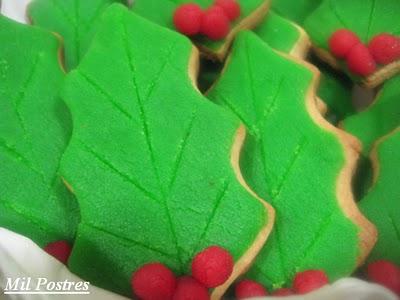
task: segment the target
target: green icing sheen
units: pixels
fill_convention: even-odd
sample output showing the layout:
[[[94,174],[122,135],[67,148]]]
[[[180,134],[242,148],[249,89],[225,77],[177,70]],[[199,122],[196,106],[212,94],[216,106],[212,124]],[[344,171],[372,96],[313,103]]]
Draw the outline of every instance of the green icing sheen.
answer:
[[[353,116],[351,116],[344,120],[343,127],[346,131],[354,135],[360,139],[363,145],[363,155],[367,157],[373,145],[377,140],[390,132],[400,125],[400,107],[399,103],[400,99],[400,77],[399,75],[387,81],[383,86],[376,100],[369,108],[362,112]]]
[[[400,35],[400,24],[399,20],[400,4],[399,0],[340,0],[324,0],[321,4],[306,20],[304,26],[311,38],[313,42],[317,47],[329,50],[328,43],[330,36],[339,29],[346,28],[356,33],[362,41],[366,44],[376,35],[384,32],[396,35]],[[353,79],[357,79],[355,75],[351,75],[344,63],[340,62],[342,67]]]
[[[299,29],[291,22],[289,20],[282,17],[271,11],[270,11],[267,16],[253,31],[263,40],[268,43],[271,47],[275,49],[286,53],[290,53],[291,51],[298,42],[301,36]]]
[[[237,37],[223,74],[209,94],[209,98],[233,112],[241,119],[249,131],[241,161],[241,167],[245,178],[252,188],[265,198],[276,210],[276,222],[270,238],[258,256],[248,276],[273,288],[291,284],[292,277],[299,271],[310,269],[324,269],[332,280],[348,275],[354,270],[359,252],[358,228],[344,214],[338,203],[336,192],[338,176],[345,164],[345,158],[343,148],[336,136],[317,125],[306,109],[306,95],[311,86],[314,74],[310,69],[280,55],[263,42],[254,33],[244,32]]]
[[[162,26],[175,30],[173,23],[173,15],[176,8],[180,5],[188,3],[188,0],[135,0],[131,9],[136,13]],[[237,0],[241,7],[241,16],[231,24],[231,28],[234,28],[242,20],[250,15],[258,8],[270,0]],[[194,41],[213,51],[217,51],[225,42],[225,40],[213,41],[203,37],[198,37]],[[215,2],[212,0],[194,0],[189,2],[196,3],[204,8],[210,7]]]
[[[300,24],[302,24],[308,15],[318,7],[322,0],[272,0],[272,8],[280,15]]]
[[[65,64],[67,70],[71,70],[77,66],[88,48],[95,32],[101,15],[109,5],[116,2],[125,3],[127,0],[39,0],[35,0],[29,5],[28,14],[31,19],[33,24],[57,33],[64,38],[65,56]]]
[[[105,12],[103,21],[90,49],[78,68],[67,76],[63,97],[71,110],[74,124],[73,136],[62,162],[62,174],[74,190],[81,208],[82,219],[69,263],[72,271],[96,285],[127,295],[131,294],[130,279],[133,271],[147,262],[158,261],[167,264],[177,275],[189,273],[191,260],[197,252],[210,245],[219,245],[227,249],[237,261],[254,242],[257,235],[269,222],[265,206],[248,192],[238,181],[230,162],[231,151],[240,121],[232,114],[210,102],[195,89],[188,75],[188,65],[193,47],[187,38],[149,22],[119,5],[113,5]]]
[[[400,130],[396,130],[395,132],[387,137],[379,144],[377,149],[378,169],[378,176],[377,181],[366,197],[360,203],[360,208],[367,218],[375,224],[378,230],[378,240],[376,245],[369,256],[369,261],[373,261],[385,259],[400,265],[400,198],[399,181],[398,179],[399,175],[400,155],[399,157],[400,145]]]
[[[71,120],[67,109],[58,96],[59,90],[64,78],[58,59],[59,42],[55,36],[39,29],[19,24],[0,15],[0,87],[0,226],[25,235],[41,246],[56,240],[73,240],[79,216],[77,205],[73,197],[64,186],[58,173],[59,161],[69,139],[71,130]]]

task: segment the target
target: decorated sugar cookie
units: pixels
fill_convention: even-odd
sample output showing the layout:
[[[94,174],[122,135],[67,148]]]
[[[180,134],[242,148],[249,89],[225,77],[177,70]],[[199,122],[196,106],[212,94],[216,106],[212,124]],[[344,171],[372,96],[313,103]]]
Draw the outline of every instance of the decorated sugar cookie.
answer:
[[[272,3],[272,7],[278,14],[291,20],[299,24],[302,24],[308,15],[312,13],[318,6],[321,2],[321,0],[304,0],[300,1],[286,0],[274,0]]]
[[[185,7],[180,22],[188,26],[189,32],[183,32],[190,36],[201,50],[209,57],[220,60],[224,59],[235,36],[240,30],[253,28],[264,19],[267,13],[270,5],[270,0],[229,0],[236,2],[240,8],[239,13],[233,21],[221,14],[221,9],[214,10],[218,3],[227,1],[201,0],[194,0],[190,1],[184,0],[135,0],[131,9],[136,13],[162,26],[179,31],[174,20],[174,15],[178,9],[185,5],[190,5],[189,8]],[[221,32],[226,34],[218,36]]]
[[[295,57],[302,58],[306,56],[311,45],[309,38],[305,31],[301,27],[290,21],[280,16],[271,10],[267,17],[253,30],[260,38],[266,42],[273,48],[282,52],[287,53]]]
[[[373,145],[376,141],[393,130],[400,125],[400,107],[399,103],[400,99],[400,75],[398,75],[389,80],[383,85],[374,102],[371,106],[364,111],[345,119],[342,125],[343,129],[359,138],[363,145],[363,155],[368,156]]]
[[[67,108],[58,96],[64,77],[59,61],[60,44],[57,38],[49,32],[19,24],[0,15],[0,87],[0,226],[27,236],[42,247],[57,240],[73,240],[79,217],[79,213],[75,199],[63,184],[58,170],[61,156],[67,145],[71,132],[71,121]]]
[[[133,273],[146,263],[157,262],[167,265],[177,276],[189,274],[191,263],[196,254],[210,246],[220,246],[231,254],[234,261],[233,272],[227,281],[212,291],[213,299],[219,298],[236,277],[241,274],[263,246],[272,227],[274,216],[272,208],[250,191],[239,172],[238,160],[245,132],[238,119],[200,94],[193,84],[198,64],[198,54],[189,40],[181,35],[150,22],[119,5],[112,5],[104,15],[104,20],[89,51],[78,68],[67,76],[63,97],[71,111],[74,124],[74,134],[62,161],[62,174],[73,190],[80,204],[82,218],[69,262],[72,271],[96,285],[130,296],[130,280]]]
[[[116,2],[125,3],[127,0],[37,0],[33,0],[29,6],[28,10],[28,14],[33,24],[42,27],[58,34],[63,38],[64,43],[65,67],[68,71],[76,67],[89,47],[91,40],[94,34],[101,15],[109,5]]]
[[[373,261],[385,259],[400,265],[400,237],[399,233],[400,223],[400,195],[398,182],[400,158],[399,154],[400,148],[400,130],[399,128],[394,131],[379,141],[372,153],[371,158],[373,162],[374,178],[374,185],[366,196],[359,203],[361,209],[368,219],[375,224],[378,230],[378,240],[369,257],[369,261]]]
[[[335,67],[343,70],[355,80],[369,87],[375,87],[400,71],[400,24],[398,20],[400,8],[400,0],[356,0],[352,1],[342,0],[324,0],[321,4],[305,21],[305,28],[311,37],[317,54],[323,59]]]
[[[357,144],[352,138],[337,129],[324,120],[317,109],[315,94],[318,71],[305,62],[274,51],[254,34],[246,31],[238,36],[221,77],[208,94],[209,98],[236,114],[248,128],[249,133],[245,143],[241,164],[244,177],[254,189],[276,209],[276,221],[272,235],[254,263],[247,276],[272,289],[290,285],[296,273],[306,270],[324,270],[332,280],[348,275],[365,259],[375,242],[376,234],[374,226],[363,217],[353,200],[351,189],[351,176],[356,164],[357,154],[353,149]]]

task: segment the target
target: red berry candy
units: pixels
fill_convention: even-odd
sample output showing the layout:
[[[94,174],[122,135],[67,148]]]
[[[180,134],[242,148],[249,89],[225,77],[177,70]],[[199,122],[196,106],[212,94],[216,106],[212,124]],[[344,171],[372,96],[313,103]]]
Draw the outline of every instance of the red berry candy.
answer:
[[[215,5],[221,7],[224,11],[229,20],[233,21],[239,17],[241,13],[241,8],[239,4],[236,0],[215,0]]]
[[[46,247],[45,245],[44,251],[46,252],[57,259],[64,264],[67,264],[67,262],[71,253],[72,249],[71,245],[66,241],[55,241],[57,242],[49,243]]]
[[[294,293],[291,289],[287,288],[280,288],[282,289],[275,290],[272,294],[272,296],[281,297],[287,296],[294,295]]]
[[[225,38],[228,34],[230,30],[230,23],[228,18],[225,14],[224,10],[218,6],[213,6],[205,12],[202,20],[201,27],[201,33],[208,37],[209,39],[214,40],[219,40]]]
[[[230,253],[226,250],[218,246],[211,246],[196,255],[192,262],[191,268],[193,277],[208,288],[213,288],[218,286],[224,283],[228,279],[232,272],[234,263],[233,259]]]
[[[173,17],[173,21],[175,26],[178,31],[185,35],[190,36],[195,35],[199,33],[201,28],[202,20],[204,13],[199,5],[191,3],[187,4],[183,4],[176,9]]]
[[[266,289],[260,284],[254,281],[250,280],[243,280],[236,285],[235,290],[235,294],[236,298],[241,299],[249,298],[253,297],[264,296],[268,295],[268,293]]]
[[[173,300],[209,300],[210,298],[208,291],[208,289],[203,285],[191,277],[187,276],[186,276],[179,279],[178,282],[176,290],[173,296]]]
[[[358,44],[352,48],[347,56],[347,63],[349,70],[353,73],[357,75],[363,76],[367,76],[375,72],[377,67],[374,59],[366,46],[362,44]]]
[[[144,265],[140,268],[133,274],[131,282],[133,291],[135,295],[144,300],[165,300],[172,299],[176,286],[176,279],[172,271],[162,264],[160,263],[150,263]]]
[[[329,40],[329,48],[332,54],[338,58],[342,58],[341,59],[345,58],[353,47],[361,42],[357,35],[351,31],[346,29],[341,29],[339,30],[338,30],[332,34]]]
[[[324,271],[318,270],[309,270],[297,274],[294,279],[293,284],[293,288],[296,293],[301,294],[306,294],[310,292],[318,289],[324,286],[329,283],[329,280],[327,276]]]
[[[372,55],[377,63],[385,65],[393,62],[400,59],[400,38],[387,33],[383,33],[376,36],[371,40],[368,47]]]
[[[396,293],[400,295],[400,271],[399,267],[388,261],[384,260],[380,260],[375,262],[368,265],[367,270],[367,274],[369,279],[386,287]]]

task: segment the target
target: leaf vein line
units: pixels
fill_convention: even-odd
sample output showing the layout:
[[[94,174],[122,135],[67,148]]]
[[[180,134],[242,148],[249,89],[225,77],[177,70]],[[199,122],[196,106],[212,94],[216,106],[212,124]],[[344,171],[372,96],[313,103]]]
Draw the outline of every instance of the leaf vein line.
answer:
[[[91,78],[86,74],[79,70],[77,70],[77,73],[99,93],[115,108],[126,117],[130,120],[134,120],[133,119],[132,115],[121,106],[109,93]]]
[[[108,235],[113,236],[113,237],[121,240],[124,241],[129,244],[134,244],[141,247],[160,254],[167,257],[175,259],[175,257],[173,254],[165,252],[161,250],[144,243],[138,241],[119,234],[114,233],[116,232],[111,232],[105,229],[99,227],[93,224],[86,222],[82,222],[82,225],[86,226],[101,232]]]
[[[160,202],[156,195],[155,195],[146,189],[135,180],[128,175],[124,173],[117,168],[98,153],[91,148],[82,141],[77,139],[78,143],[82,146],[83,150],[89,153],[106,166],[116,174],[126,181],[132,184],[146,196],[150,199],[157,202]]]
[[[215,200],[215,204],[212,210],[211,214],[208,219],[205,227],[201,235],[198,240],[196,247],[193,248],[193,252],[191,256],[192,257],[194,257],[195,252],[199,249],[197,249],[201,243],[201,242],[205,237],[210,226],[215,217],[219,207],[227,192],[229,187],[229,182],[225,181],[221,190],[217,195]]]
[[[169,191],[171,190],[174,184],[177,177],[178,172],[183,156],[183,154],[190,136],[196,116],[196,111],[193,113],[188,126],[184,133],[183,138],[178,146],[178,152],[176,156],[175,162],[172,170],[172,174],[171,178],[169,182]]]
[[[288,176],[292,170],[295,163],[298,158],[302,152],[302,151],[307,143],[307,140],[304,136],[295,148],[294,153],[292,157],[289,162],[288,166],[285,170],[283,174],[283,175],[279,181],[277,186],[271,194],[272,200],[274,200],[278,197],[281,192],[285,182],[286,182]]]

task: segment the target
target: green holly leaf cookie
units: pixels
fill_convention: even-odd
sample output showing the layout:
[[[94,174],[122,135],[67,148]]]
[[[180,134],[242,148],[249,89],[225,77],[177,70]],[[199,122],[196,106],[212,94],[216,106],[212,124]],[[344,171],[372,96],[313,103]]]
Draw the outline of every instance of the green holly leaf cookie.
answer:
[[[305,57],[311,45],[310,41],[307,34],[301,27],[290,21],[280,16],[271,10],[267,17],[253,30],[260,38],[266,42],[273,48],[282,52],[287,53],[293,56],[301,58]]]
[[[241,29],[250,29],[254,27],[263,20],[268,11],[270,3],[270,0],[237,0],[241,7],[241,14],[239,18],[232,23],[230,32],[226,38],[218,41],[214,41],[202,36],[194,38],[194,41],[203,53],[204,52],[208,56],[222,61],[226,55],[235,36]],[[175,30],[173,22],[173,14],[177,7],[183,4],[190,3],[196,3],[205,9],[213,5],[214,0],[194,0],[190,1],[186,0],[135,0],[132,8],[134,12],[162,26]]]
[[[332,65],[343,70],[356,81],[359,81],[370,87],[374,87],[391,77],[400,71],[400,61],[394,62],[385,66],[379,66],[377,71],[365,78],[361,78],[348,71],[345,61],[337,61],[329,51],[328,42],[332,34],[339,29],[347,29],[353,31],[360,39],[364,44],[368,44],[374,36],[383,33],[387,33],[395,35],[400,35],[400,24],[399,19],[400,1],[396,0],[354,0],[350,1],[346,0],[324,0],[321,4],[305,21],[305,28],[312,40],[316,48],[316,53],[323,59]]]
[[[377,140],[386,135],[400,125],[400,107],[399,103],[400,99],[400,74],[385,83],[371,106],[364,111],[349,117],[344,120],[342,127],[348,132],[359,138],[363,146],[362,152],[364,156],[368,156],[373,145]]]
[[[374,185],[365,198],[361,200],[359,204],[362,211],[376,226],[378,230],[378,240],[376,245],[369,256],[369,261],[374,261],[384,259],[400,264],[400,193],[398,181],[400,158],[399,154],[400,148],[400,129],[398,128],[381,140],[374,149],[371,156],[373,163],[375,181]]]
[[[33,24],[49,30],[58,34],[63,38],[65,51],[65,66],[68,71],[76,67],[86,52],[89,46],[98,25],[100,17],[106,8],[111,4],[117,2],[125,4],[126,0],[37,0],[33,0],[28,9],[28,14]]]
[[[233,255],[235,263],[234,273],[228,281],[213,292],[214,297],[221,296],[224,291],[255,257],[267,238],[273,222],[273,210],[247,188],[239,172],[238,157],[244,135],[237,118],[204,98],[193,85],[198,59],[196,50],[187,38],[148,21],[118,5],[113,5],[104,13],[104,20],[87,54],[78,68],[67,76],[63,97],[73,114],[74,134],[62,161],[62,174],[73,189],[80,205],[82,219],[69,263],[72,271],[97,285],[126,295],[130,294],[130,279],[133,272],[146,263],[158,261],[167,265],[178,275],[189,274],[191,261],[197,252],[211,245],[221,245]]]
[[[309,269],[324,269],[332,280],[351,274],[358,264],[367,256],[375,241],[375,228],[360,213],[353,200],[351,189],[351,177],[357,158],[357,154],[350,145],[353,141],[323,119],[317,108],[315,93],[317,81],[317,70],[304,62],[276,52],[254,34],[249,32],[244,32],[238,36],[221,77],[208,94],[209,98],[233,112],[241,119],[248,129],[249,135],[246,139],[241,164],[245,180],[276,209],[276,221],[272,235],[258,256],[248,276],[269,286],[275,288],[291,284],[292,279],[297,272]]]
[[[60,159],[70,137],[71,127],[70,116],[64,104],[58,96],[59,90],[64,78],[59,62],[59,40],[49,32],[19,24],[0,15],[0,87],[0,226],[27,236],[41,246],[57,240],[73,240],[79,216],[76,202],[64,185],[58,172]]]
[[[276,12],[282,16],[294,21],[299,24],[303,23],[307,16],[315,10],[321,2],[321,0],[301,0],[297,1],[289,0],[274,0],[272,3],[272,7]]]

